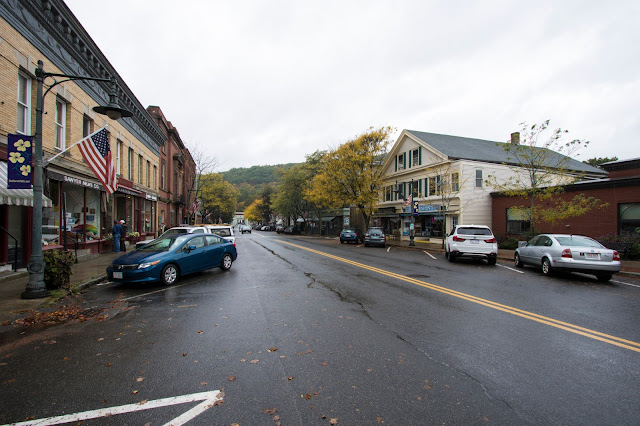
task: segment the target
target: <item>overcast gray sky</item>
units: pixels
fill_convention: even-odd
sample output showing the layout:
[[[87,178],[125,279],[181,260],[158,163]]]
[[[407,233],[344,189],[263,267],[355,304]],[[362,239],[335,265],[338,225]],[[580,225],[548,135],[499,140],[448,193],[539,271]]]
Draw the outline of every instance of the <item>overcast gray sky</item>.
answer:
[[[143,105],[159,105],[187,145],[198,145],[217,158],[220,172],[231,168],[305,161],[305,154],[337,146],[373,126],[389,125],[398,128],[507,142],[511,132],[520,130],[520,122],[537,123],[550,118],[551,126],[569,130],[569,138],[591,141],[577,159],[618,156],[621,160],[640,156],[640,4],[637,0],[591,1],[540,0],[514,1],[338,0],[309,1],[251,0],[113,0],[99,4],[85,0],[66,0],[67,4]]]

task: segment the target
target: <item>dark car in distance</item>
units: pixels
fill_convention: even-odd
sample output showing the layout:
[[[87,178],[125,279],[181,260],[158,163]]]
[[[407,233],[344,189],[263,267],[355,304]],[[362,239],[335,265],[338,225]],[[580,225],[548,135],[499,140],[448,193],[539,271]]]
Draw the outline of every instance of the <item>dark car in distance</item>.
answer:
[[[380,246],[385,247],[386,245],[386,236],[382,228],[369,228],[366,232],[364,238],[364,243],[365,247],[372,245]]]
[[[355,242],[356,244],[363,241],[363,235],[360,229],[354,228],[344,228],[340,234],[340,243],[342,244],[345,242]]]

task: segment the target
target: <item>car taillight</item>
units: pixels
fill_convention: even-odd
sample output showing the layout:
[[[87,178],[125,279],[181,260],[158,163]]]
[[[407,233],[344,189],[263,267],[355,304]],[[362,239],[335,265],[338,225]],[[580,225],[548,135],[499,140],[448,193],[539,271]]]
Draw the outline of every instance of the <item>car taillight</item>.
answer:
[[[368,234],[365,234],[365,237],[368,238],[370,237],[370,234],[366,233]]]
[[[494,238],[489,239],[483,240],[487,243],[495,243],[498,241]]]
[[[561,257],[566,258],[572,258],[572,254],[570,249],[566,248],[568,249],[564,249],[561,254]]]
[[[466,239],[458,237],[459,236],[454,236],[453,239],[453,241],[460,242],[462,242],[466,240]]]
[[[620,261],[621,259],[620,254],[616,251],[614,249],[613,254],[613,260],[616,261]]]

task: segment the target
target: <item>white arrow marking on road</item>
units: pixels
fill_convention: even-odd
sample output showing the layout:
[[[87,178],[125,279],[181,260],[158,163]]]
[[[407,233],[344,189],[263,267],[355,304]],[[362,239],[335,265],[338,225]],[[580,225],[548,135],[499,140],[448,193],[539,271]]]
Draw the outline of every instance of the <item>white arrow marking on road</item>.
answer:
[[[156,400],[101,409],[61,416],[41,419],[17,423],[12,423],[13,426],[38,426],[55,425],[68,423],[133,412],[199,401],[204,401],[176,418],[165,424],[165,426],[179,426],[184,424],[208,409],[214,406],[217,402],[222,401],[222,395],[219,390],[213,391],[160,399]]]

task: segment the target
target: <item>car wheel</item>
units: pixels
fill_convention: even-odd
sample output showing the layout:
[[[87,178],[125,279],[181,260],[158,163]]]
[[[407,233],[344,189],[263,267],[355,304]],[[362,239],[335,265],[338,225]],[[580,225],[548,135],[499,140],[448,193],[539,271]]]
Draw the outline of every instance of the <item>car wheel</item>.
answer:
[[[455,258],[456,258],[455,254],[454,254],[450,252],[449,253],[448,260],[450,261],[448,262],[455,263]]]
[[[344,244],[344,240],[341,239],[340,242],[342,244]]]
[[[232,256],[229,254],[227,253],[223,256],[222,261],[220,268],[225,271],[230,269],[232,265],[233,259],[232,261]]]
[[[553,275],[552,274],[552,268],[551,263],[548,258],[545,257],[542,262],[542,273],[547,276]]]
[[[494,257],[489,257],[488,260],[488,265],[496,265],[497,259]]]
[[[597,275],[596,276],[598,281],[603,282],[607,282],[612,278],[612,274],[599,274]]]
[[[161,270],[161,280],[163,285],[170,285],[174,284],[177,280],[179,275],[176,265],[172,264],[168,264]]]
[[[369,244],[368,243],[364,243],[364,244],[365,247],[369,247]]]
[[[515,253],[514,258],[514,262],[516,267],[521,268],[524,266],[522,262],[518,253]]]

